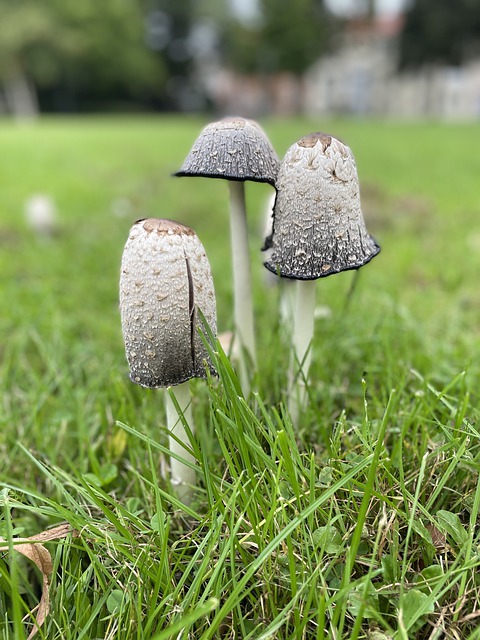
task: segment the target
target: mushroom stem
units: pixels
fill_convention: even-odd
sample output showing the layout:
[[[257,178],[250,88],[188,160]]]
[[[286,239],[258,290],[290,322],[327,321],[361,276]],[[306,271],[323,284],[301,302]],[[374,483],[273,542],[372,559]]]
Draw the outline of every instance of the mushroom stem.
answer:
[[[295,281],[285,278],[280,278],[279,287],[279,310],[281,322],[281,326],[285,329],[286,334],[290,337],[293,332],[293,323],[296,298],[296,292]]]
[[[239,363],[240,379],[244,393],[248,393],[250,386],[250,377],[248,373],[248,366],[249,360],[256,368],[256,356],[254,326],[249,249],[247,221],[246,215],[244,182],[229,180],[230,210],[230,227],[232,254],[233,258],[234,314],[235,333],[240,346],[240,359]]]
[[[295,282],[296,293],[295,305],[293,313],[293,348],[290,361],[289,382],[290,389],[288,406],[292,420],[295,424],[306,399],[306,387],[311,359],[311,345],[314,333],[314,316],[316,297],[316,280],[299,280]]]
[[[186,503],[189,504],[192,494],[192,488],[195,483],[195,470],[184,462],[195,464],[195,459],[189,449],[189,439],[184,424],[184,420],[189,426],[193,433],[193,423],[191,407],[191,401],[189,381],[167,388],[165,396],[166,417],[169,436],[169,449],[172,454],[170,458],[170,477],[172,486],[175,490],[177,496]],[[171,395],[173,395],[177,401],[180,413],[177,409]],[[181,461],[175,455],[182,459]]]

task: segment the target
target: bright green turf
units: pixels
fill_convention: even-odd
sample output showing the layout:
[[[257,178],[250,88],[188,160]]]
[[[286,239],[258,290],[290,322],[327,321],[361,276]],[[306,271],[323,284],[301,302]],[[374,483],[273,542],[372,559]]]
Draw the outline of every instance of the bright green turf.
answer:
[[[108,639],[309,638],[440,638],[443,629],[452,637],[477,638],[480,580],[480,435],[478,429],[480,274],[480,125],[413,124],[363,121],[261,121],[280,156],[299,137],[319,129],[336,135],[352,147],[358,164],[367,226],[382,246],[382,253],[362,271],[354,294],[348,298],[353,273],[344,273],[317,283],[318,303],[331,309],[331,315],[317,319],[309,404],[295,430],[283,408],[289,347],[279,326],[276,287],[270,286],[261,262],[262,212],[270,187],[247,184],[260,370],[248,401],[239,396],[236,379],[223,353],[218,358],[219,381],[193,382],[199,493],[189,508],[179,504],[160,475],[160,462],[166,451],[162,392],[141,389],[129,383],[118,314],[119,262],[130,224],[145,216],[171,217],[195,228],[210,257],[217,292],[219,329],[231,329],[231,288],[226,185],[217,181],[172,178],[205,121],[185,118],[47,119],[29,127],[0,122],[0,482],[0,537],[30,536],[65,520],[81,533],[77,539],[48,543],[56,562],[51,587],[51,612],[38,636],[50,640]],[[0,640],[24,638],[31,625],[20,620],[38,601],[41,579],[26,560],[7,554],[0,555]],[[22,214],[25,198],[38,191],[53,195],[60,213],[59,236],[44,242],[27,230]]]

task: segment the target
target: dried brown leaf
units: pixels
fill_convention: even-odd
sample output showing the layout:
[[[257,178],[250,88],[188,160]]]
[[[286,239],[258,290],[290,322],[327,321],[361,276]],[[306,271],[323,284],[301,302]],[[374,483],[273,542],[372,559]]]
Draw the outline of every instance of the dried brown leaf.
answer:
[[[49,588],[49,581],[53,568],[52,559],[49,551],[44,547],[42,543],[63,538],[71,534],[76,537],[79,534],[68,525],[61,525],[27,538],[18,538],[12,540],[14,550],[23,555],[34,563],[40,571],[42,575],[42,593],[40,601],[36,608],[32,612],[36,610],[36,615],[34,627],[30,633],[27,640],[31,640],[35,635],[44,622],[49,612],[50,605]],[[11,548],[9,544],[0,546],[0,551],[7,551]],[[1,543],[6,541],[0,538]]]
[[[428,523],[426,527],[430,534],[432,539],[432,542],[436,550],[441,550],[445,549],[446,545],[446,537],[435,525]]]

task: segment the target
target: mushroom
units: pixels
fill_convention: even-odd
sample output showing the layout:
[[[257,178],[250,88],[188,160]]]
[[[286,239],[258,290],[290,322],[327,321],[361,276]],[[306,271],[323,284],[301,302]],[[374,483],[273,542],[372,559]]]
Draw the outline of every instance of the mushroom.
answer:
[[[40,238],[48,239],[53,237],[58,231],[58,219],[56,206],[54,200],[48,194],[38,193],[29,197],[25,203],[25,217],[28,225],[37,235]]]
[[[180,176],[218,178],[227,180],[229,185],[230,211],[230,228],[234,293],[234,317],[235,333],[241,347],[240,376],[244,392],[248,392],[249,380],[247,365],[248,359],[256,367],[256,356],[252,293],[244,183],[247,180],[275,184],[279,163],[279,159],[262,128],[255,121],[238,117],[228,118],[208,124],[200,134],[186,158],[181,168],[175,175]]]
[[[216,308],[213,282],[209,262],[202,244],[192,229],[171,220],[149,218],[137,221],[131,228],[122,256],[120,284],[120,311],[123,336],[131,381],[147,388],[167,387],[171,392],[166,394],[166,413],[171,455],[170,468],[172,485],[177,487],[178,496],[188,501],[195,478],[194,458],[189,449],[185,423],[193,433],[189,380],[194,377],[206,378],[208,369],[214,373],[206,346],[200,334],[204,319],[214,336],[216,332]]]
[[[350,149],[332,136],[322,133],[312,133],[302,138],[288,149],[280,166],[276,184],[277,194],[273,214],[274,219],[272,234],[265,240],[265,247],[271,253],[264,264],[267,269],[279,276],[296,280],[296,301],[294,311],[293,348],[289,379],[296,389],[290,396],[292,416],[296,417],[305,397],[305,389],[300,390],[301,378],[308,379],[314,323],[316,279],[351,269],[359,269],[379,253],[380,247],[367,232],[361,209],[358,177],[354,158]]]

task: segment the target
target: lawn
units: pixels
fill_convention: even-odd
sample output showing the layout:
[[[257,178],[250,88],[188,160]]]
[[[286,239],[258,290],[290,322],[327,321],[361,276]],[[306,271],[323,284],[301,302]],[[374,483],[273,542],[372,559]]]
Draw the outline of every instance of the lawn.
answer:
[[[177,117],[46,119],[28,126],[0,120],[0,303],[0,534],[7,549],[0,552],[0,640],[26,638],[32,630],[43,579],[30,560],[14,550],[15,541],[68,523],[68,537],[44,542],[53,562],[49,582],[50,610],[36,637],[50,640],[109,639],[342,639],[480,638],[480,434],[477,427],[480,380],[480,174],[480,125],[307,119],[260,121],[281,158],[293,141],[320,128],[350,145],[357,160],[366,225],[383,249],[361,272],[353,290],[353,271],[322,279],[317,285],[318,306],[308,402],[294,427],[285,408],[288,337],[278,318],[279,289],[262,266],[264,211],[272,187],[247,183],[259,367],[248,398],[242,396],[235,373],[221,350],[214,357],[220,379],[192,381],[198,487],[190,506],[179,501],[162,475],[167,441],[162,391],[141,389],[129,381],[118,312],[118,283],[122,251],[132,222],[148,216],[174,219],[195,229],[209,255],[216,289],[219,332],[233,327],[227,189],[220,180],[172,178],[206,120]],[[39,238],[25,223],[24,202],[34,193],[46,193],[55,200],[60,224],[54,238]]]

